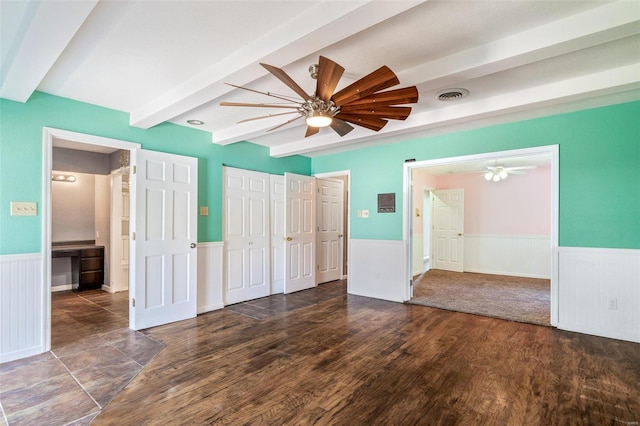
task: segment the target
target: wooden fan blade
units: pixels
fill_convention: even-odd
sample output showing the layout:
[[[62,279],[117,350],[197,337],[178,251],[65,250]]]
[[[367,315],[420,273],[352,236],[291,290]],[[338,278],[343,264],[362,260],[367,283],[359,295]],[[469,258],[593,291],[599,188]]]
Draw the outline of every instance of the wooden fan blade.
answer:
[[[302,115],[301,115],[297,117],[279,125],[267,130],[267,132],[269,132],[275,130],[284,126],[290,123],[303,117]]]
[[[253,103],[248,103],[228,102],[221,102],[220,105],[223,106],[249,107],[259,107],[274,108],[278,108],[297,109],[298,107],[297,106],[289,105],[266,104],[262,103],[257,104]]]
[[[339,81],[345,70],[342,66],[325,57],[321,56],[319,58],[317,81],[316,90],[316,95],[323,101],[328,103]]]
[[[267,118],[279,116],[292,114],[299,113],[298,111],[290,111],[292,112],[287,112],[274,114],[270,114],[262,116],[245,119],[237,122],[238,124],[251,121]]]
[[[305,100],[310,99],[310,96],[290,77],[281,69],[271,65],[261,63],[261,65],[277,78],[284,83]]]
[[[331,128],[342,137],[354,129],[351,125],[346,122],[342,120],[340,120],[334,117],[331,124],[330,125]]]
[[[273,97],[289,102],[298,104],[302,104],[302,102],[297,101],[283,95],[280,95],[274,94],[270,92],[264,92],[249,88],[229,83],[224,83],[232,87],[252,92],[257,93],[268,96]]]
[[[348,106],[350,107],[360,105],[374,104],[378,106],[404,105],[405,104],[417,103],[418,99],[418,91],[415,85],[410,87],[395,89],[370,95],[353,101],[343,105],[341,108]]]
[[[358,105],[353,107],[349,106],[345,106],[341,107],[340,112],[346,114],[359,115],[374,116],[382,118],[398,120],[404,120],[411,114],[411,107],[395,107],[391,106],[385,107],[380,107],[374,104],[375,105]]]
[[[354,124],[376,131],[378,131],[386,125],[388,121],[384,119],[373,117],[369,117],[347,114],[340,113],[333,117]]]
[[[393,86],[399,84],[399,80],[393,71],[386,66],[383,66],[355,82],[333,95],[330,99],[338,106],[343,105],[370,95],[376,92]]]
[[[306,132],[305,134],[305,138],[316,134],[318,133],[320,129],[317,127],[307,126]]]

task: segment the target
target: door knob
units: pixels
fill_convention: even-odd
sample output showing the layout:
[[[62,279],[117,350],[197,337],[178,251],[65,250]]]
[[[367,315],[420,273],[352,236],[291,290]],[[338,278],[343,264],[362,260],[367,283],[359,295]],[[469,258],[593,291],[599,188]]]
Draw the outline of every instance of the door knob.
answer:
[[[196,243],[191,243],[190,246],[191,248],[195,248],[196,247]]]
[[[286,241],[291,241],[294,239],[291,237],[286,237]]]
[[[462,236],[462,233],[458,233],[458,236]]]
[[[343,234],[339,234],[338,237],[341,238],[343,237]]]

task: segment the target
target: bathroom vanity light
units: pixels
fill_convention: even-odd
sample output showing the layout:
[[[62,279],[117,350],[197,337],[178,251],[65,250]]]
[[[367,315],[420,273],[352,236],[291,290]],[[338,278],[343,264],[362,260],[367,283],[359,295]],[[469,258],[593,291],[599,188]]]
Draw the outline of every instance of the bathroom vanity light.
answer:
[[[76,181],[76,177],[74,175],[56,174],[52,174],[52,181],[72,183]]]

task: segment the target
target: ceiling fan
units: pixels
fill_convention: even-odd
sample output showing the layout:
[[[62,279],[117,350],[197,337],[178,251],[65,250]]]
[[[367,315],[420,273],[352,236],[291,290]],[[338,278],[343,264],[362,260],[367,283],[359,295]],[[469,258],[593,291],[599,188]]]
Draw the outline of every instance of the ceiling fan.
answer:
[[[405,120],[411,112],[411,106],[397,106],[418,102],[418,92],[415,86],[385,91],[383,90],[399,84],[397,76],[387,66],[383,66],[335,93],[334,92],[345,70],[342,66],[321,55],[318,64],[309,67],[311,77],[317,80],[315,94],[309,94],[281,69],[261,62],[261,65],[295,92],[302,99],[260,91],[240,86],[229,84],[234,87],[258,93],[285,101],[285,103],[251,103],[221,102],[220,106],[231,106],[290,109],[293,111],[264,115],[243,120],[238,123],[282,115],[297,114],[297,116],[267,131],[275,130],[304,117],[307,125],[305,138],[318,133],[320,128],[329,126],[342,137],[354,129],[353,124],[377,131],[383,128],[389,119]]]
[[[482,173],[484,178],[488,181],[495,181],[495,182],[506,179],[509,174],[527,174],[522,170],[535,169],[537,166],[530,166],[508,167],[496,164],[493,166],[486,166],[486,170],[481,171],[477,173]]]

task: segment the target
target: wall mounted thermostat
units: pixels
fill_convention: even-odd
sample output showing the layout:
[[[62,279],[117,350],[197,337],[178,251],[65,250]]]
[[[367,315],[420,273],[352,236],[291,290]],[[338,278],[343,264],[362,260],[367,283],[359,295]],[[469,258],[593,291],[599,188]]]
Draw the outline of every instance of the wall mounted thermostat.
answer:
[[[390,213],[395,212],[395,193],[386,193],[382,194],[378,194],[378,213]]]

